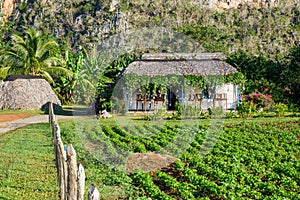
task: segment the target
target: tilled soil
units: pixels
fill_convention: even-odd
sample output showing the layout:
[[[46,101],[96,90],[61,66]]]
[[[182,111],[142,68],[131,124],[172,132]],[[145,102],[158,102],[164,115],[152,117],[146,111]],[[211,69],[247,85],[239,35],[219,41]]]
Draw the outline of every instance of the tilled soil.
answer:
[[[169,166],[170,164],[175,162],[178,159],[171,156],[166,155],[162,154],[148,153],[135,153],[128,159],[126,169],[127,167],[127,172],[131,173],[132,172],[137,169],[139,169],[145,171],[151,171],[158,170],[165,167]]]

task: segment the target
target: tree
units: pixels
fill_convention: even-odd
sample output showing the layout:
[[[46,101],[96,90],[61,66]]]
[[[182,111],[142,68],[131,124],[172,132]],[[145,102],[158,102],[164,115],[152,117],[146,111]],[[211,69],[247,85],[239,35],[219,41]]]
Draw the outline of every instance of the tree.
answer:
[[[12,45],[10,49],[1,51],[0,54],[6,66],[2,66],[0,70],[0,74],[6,73],[6,75],[15,74],[33,75],[40,76],[46,79],[48,82],[53,83],[52,75],[64,75],[68,77],[72,77],[72,72],[66,68],[62,67],[59,56],[59,46],[57,42],[52,39],[42,35],[41,32],[32,29],[25,31],[26,36],[23,39],[21,36],[14,34],[11,37],[12,41]]]
[[[296,46],[291,49],[288,57],[290,61],[291,62],[287,65],[286,65],[281,75],[281,82],[283,90],[285,94],[292,102],[297,104],[298,106],[300,103],[300,76],[300,46]]]

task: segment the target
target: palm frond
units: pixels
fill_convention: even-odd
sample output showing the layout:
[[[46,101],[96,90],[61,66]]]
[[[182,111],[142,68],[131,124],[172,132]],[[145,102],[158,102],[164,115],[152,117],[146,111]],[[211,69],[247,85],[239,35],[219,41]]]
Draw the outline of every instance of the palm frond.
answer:
[[[38,45],[40,45],[37,49],[36,56],[40,58],[44,57],[45,54],[49,52],[57,51],[59,47],[58,43],[54,41],[50,41],[45,43],[40,42],[40,44]]]
[[[89,80],[83,79],[82,82],[87,85],[92,89],[96,89],[95,85],[91,82]]]
[[[8,74],[10,67],[4,67],[0,68],[0,79],[4,79],[7,75],[8,77]]]
[[[56,66],[61,66],[62,64],[59,58],[55,57],[48,57],[47,59],[43,60],[40,61],[43,62],[47,67]]]
[[[18,56],[25,58],[29,56],[30,52],[30,51],[26,45],[27,44],[17,43],[13,46],[12,51],[13,52],[14,52],[18,54],[20,55]]]
[[[41,32],[34,29],[30,29],[24,32],[30,37],[27,39],[32,40],[36,39],[34,38],[39,38],[43,35],[42,34]]]
[[[44,71],[42,72],[44,73],[40,74],[42,78],[43,77],[48,83],[52,84],[50,83],[54,83],[54,81],[52,77],[48,72]]]
[[[70,70],[63,67],[60,67],[57,66],[53,67],[48,67],[44,68],[44,71],[49,73],[49,74],[57,76],[61,76],[62,75],[67,77],[68,78],[72,78],[73,74],[71,70],[70,72]]]
[[[30,75],[24,70],[25,69],[19,66],[19,67],[14,66],[13,68],[11,65],[8,71],[7,75],[18,74]]]
[[[35,75],[36,75],[43,72],[42,65],[36,57],[31,57],[30,60],[30,65],[29,72],[30,70],[32,74]]]
[[[13,67],[15,67],[13,66],[19,67],[23,65],[22,62],[23,61],[21,57],[17,54],[14,52],[10,51],[7,51],[3,52],[1,56],[2,56],[4,63]]]
[[[26,43],[24,39],[22,37],[15,34],[14,33],[11,37],[14,42],[17,43],[21,43],[25,44]]]

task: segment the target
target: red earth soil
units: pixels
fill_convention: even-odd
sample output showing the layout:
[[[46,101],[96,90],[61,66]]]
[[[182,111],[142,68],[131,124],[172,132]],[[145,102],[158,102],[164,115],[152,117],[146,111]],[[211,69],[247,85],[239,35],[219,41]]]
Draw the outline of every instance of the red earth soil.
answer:
[[[25,118],[30,116],[30,114],[20,113],[22,114],[0,114],[0,123],[2,123],[18,119]]]

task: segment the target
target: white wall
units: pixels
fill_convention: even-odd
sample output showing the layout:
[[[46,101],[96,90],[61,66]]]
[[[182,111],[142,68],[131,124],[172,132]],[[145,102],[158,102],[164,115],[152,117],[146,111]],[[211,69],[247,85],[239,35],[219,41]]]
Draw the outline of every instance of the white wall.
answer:
[[[213,103],[215,102],[215,106],[222,106],[225,110],[226,108],[226,100],[213,101],[212,97],[213,98],[214,94],[226,94],[227,96],[227,109],[236,109],[238,98],[237,90],[238,86],[237,85],[229,84],[225,84],[221,86],[216,86],[214,91],[212,88],[209,91],[210,95],[209,93],[210,98],[208,99],[206,98],[202,99],[202,109],[206,110],[210,107],[213,107]],[[135,111],[136,109],[136,97],[137,93],[140,93],[137,91],[133,93],[131,97],[128,101],[128,106],[129,110]],[[187,98],[185,102],[191,105],[195,105],[196,107],[200,109],[200,102],[194,99],[189,101]],[[199,90],[200,91],[196,90],[191,91],[187,90],[186,93],[186,97],[188,97],[190,93],[191,94],[199,93],[201,94],[203,93]],[[145,103],[140,101],[138,103],[138,111],[142,111],[142,105]],[[162,102],[160,101],[156,105],[155,104],[156,108],[161,109],[162,107]],[[146,104],[146,110],[149,110],[150,102],[151,101],[147,101]],[[152,99],[151,104],[151,110],[155,109],[154,108],[154,102]]]
[[[237,85],[229,84],[225,84],[221,86],[217,86],[215,92],[216,94],[220,94],[224,93],[227,94],[227,109],[236,109],[236,107],[238,99],[237,89],[238,87]],[[221,101],[220,103],[225,110],[226,106],[226,101]],[[220,104],[218,103],[216,102],[216,105]]]
[[[225,84],[221,86],[217,86],[214,88],[209,88],[209,98],[203,98],[202,101],[202,109],[206,110],[207,108],[215,106],[215,107],[222,106],[225,110],[227,106],[227,109],[236,109],[238,98],[237,90],[238,86],[231,84]],[[213,100],[214,96],[218,96],[224,99],[225,100]],[[199,101],[198,100],[197,104],[194,103],[196,102],[190,101],[187,102],[192,105],[197,105],[198,108]],[[227,98],[227,105],[226,107],[226,102],[225,98]]]

